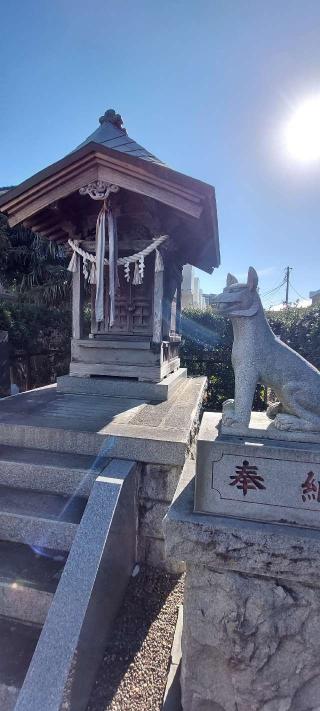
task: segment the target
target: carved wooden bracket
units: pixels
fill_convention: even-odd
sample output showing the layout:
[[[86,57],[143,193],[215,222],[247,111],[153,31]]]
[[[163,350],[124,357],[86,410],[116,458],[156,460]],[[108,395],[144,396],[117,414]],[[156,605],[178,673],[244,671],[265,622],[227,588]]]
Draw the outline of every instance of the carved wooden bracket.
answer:
[[[92,199],[97,200],[103,200],[107,198],[111,192],[119,192],[119,187],[113,184],[108,183],[102,180],[98,180],[93,182],[79,189],[79,195],[89,195]]]

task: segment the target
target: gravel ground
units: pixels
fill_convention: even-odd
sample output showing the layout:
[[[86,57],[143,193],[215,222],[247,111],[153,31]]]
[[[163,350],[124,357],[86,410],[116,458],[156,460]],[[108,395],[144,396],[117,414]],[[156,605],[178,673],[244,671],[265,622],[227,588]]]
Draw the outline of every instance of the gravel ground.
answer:
[[[143,567],[135,578],[131,578],[122,606],[115,622],[112,642],[107,647],[88,706],[86,711],[160,711],[168,673],[170,654],[177,619],[178,607],[183,598],[183,576],[173,576],[152,568]]]

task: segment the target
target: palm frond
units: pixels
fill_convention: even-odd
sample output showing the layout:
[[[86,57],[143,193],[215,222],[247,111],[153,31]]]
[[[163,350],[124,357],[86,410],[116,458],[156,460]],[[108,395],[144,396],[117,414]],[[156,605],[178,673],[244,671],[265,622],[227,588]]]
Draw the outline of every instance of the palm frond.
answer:
[[[0,266],[0,280],[6,289],[23,296],[24,300],[43,302],[54,305],[68,301],[68,295],[70,291],[70,275],[67,269],[68,258],[63,247],[22,227],[11,229],[5,217],[0,214],[0,247],[1,251]]]

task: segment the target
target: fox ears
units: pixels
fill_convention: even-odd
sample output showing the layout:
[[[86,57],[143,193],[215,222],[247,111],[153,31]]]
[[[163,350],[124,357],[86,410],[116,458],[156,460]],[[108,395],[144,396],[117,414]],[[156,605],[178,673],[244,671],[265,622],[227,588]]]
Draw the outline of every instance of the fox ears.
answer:
[[[254,290],[257,289],[258,283],[258,275],[256,271],[253,267],[249,267],[247,279],[247,285],[250,290]],[[230,273],[228,273],[226,282],[226,286],[228,287],[230,286],[238,283],[238,279],[235,276]]]
[[[250,290],[256,290],[258,285],[258,275],[255,269],[254,268],[250,266],[248,272],[247,281],[247,285]]]
[[[236,277],[230,273],[227,274],[226,286],[228,287],[234,284],[238,283],[238,281]]]

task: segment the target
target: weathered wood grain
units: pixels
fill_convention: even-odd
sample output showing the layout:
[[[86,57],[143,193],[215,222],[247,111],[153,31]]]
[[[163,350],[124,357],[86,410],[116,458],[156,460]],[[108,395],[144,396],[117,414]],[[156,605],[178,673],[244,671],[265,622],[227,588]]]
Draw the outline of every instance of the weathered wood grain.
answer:
[[[154,273],[154,283],[153,306],[153,343],[160,343],[162,339],[162,329],[163,307],[163,270]]]
[[[77,271],[72,274],[72,335],[74,339],[79,339],[83,337],[83,314],[84,292],[84,279],[79,255],[76,255],[77,265]]]

